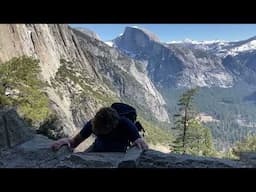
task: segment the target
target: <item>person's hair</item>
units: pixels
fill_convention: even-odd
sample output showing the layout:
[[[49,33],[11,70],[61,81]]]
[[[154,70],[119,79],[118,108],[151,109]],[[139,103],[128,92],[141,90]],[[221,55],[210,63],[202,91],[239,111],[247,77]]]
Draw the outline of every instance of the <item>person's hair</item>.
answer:
[[[95,135],[104,135],[109,133],[114,129],[117,127],[120,118],[118,112],[114,109],[109,107],[105,107],[103,108],[102,108],[97,112],[95,116],[92,120],[92,130]]]

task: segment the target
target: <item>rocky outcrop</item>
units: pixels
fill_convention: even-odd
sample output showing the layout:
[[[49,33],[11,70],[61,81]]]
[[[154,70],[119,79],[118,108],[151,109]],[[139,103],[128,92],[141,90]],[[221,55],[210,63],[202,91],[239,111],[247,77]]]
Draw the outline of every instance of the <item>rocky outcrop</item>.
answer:
[[[100,40],[100,38],[98,34],[93,31],[90,30],[85,28],[74,28],[77,30],[87,35],[92,38],[99,40]]]
[[[247,164],[251,165],[252,167],[256,167],[256,153],[254,152],[242,152],[239,154],[240,160],[241,161],[242,161]]]
[[[233,56],[229,55],[222,59],[223,64],[227,70],[231,73],[236,81],[243,81],[251,85],[255,85],[256,79],[256,70],[255,66],[256,58],[256,51],[254,50],[245,52],[238,53],[238,54]]]
[[[245,155],[240,159],[244,161],[235,161],[213,158],[199,157],[188,155],[182,155],[171,153],[163,153],[153,150],[149,150],[143,151],[135,147],[130,148],[126,153],[113,152],[107,153],[102,153],[74,152],[64,145],[59,151],[52,151],[51,146],[54,141],[46,137],[32,131],[17,114],[14,109],[5,111],[0,113],[0,119],[8,119],[1,122],[0,127],[0,168],[232,168],[255,167],[255,155]]]
[[[64,147],[56,152],[52,151],[50,147],[53,141],[43,136],[37,135],[32,139],[13,149],[1,151],[0,163],[0,167],[5,168],[244,168],[255,167],[255,165],[247,162],[227,160],[223,159],[200,157],[188,155],[171,154],[166,154],[152,150],[142,151],[136,148],[133,148],[126,153],[92,153],[84,152],[72,153],[68,148]]]
[[[189,155],[182,155],[173,153],[167,154],[162,153],[157,151],[145,151],[140,158],[137,167],[144,168],[238,168],[249,167],[249,166],[242,162],[223,159],[205,157],[201,157]]]
[[[40,135],[35,135],[32,139],[27,141],[16,147],[11,149],[6,149],[1,151],[1,155],[0,162],[2,163],[2,167],[7,168],[44,168],[51,167],[53,168],[57,164],[67,155],[71,153],[68,148],[64,147],[60,149],[60,150],[56,152],[51,150],[50,145],[52,144],[53,140],[51,140],[44,136]]]
[[[33,137],[33,129],[26,124],[23,119],[20,118],[17,113],[14,109],[10,109],[8,110],[0,110],[0,149],[9,148],[15,147],[17,145]]]

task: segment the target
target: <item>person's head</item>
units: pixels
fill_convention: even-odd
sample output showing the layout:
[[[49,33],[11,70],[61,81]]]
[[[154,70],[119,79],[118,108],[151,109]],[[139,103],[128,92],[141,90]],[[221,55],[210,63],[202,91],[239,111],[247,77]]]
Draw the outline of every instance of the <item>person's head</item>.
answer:
[[[105,107],[103,108],[102,108],[97,112],[95,116],[92,120],[92,130],[95,135],[104,135],[109,133],[114,129],[116,128],[119,122],[119,115],[115,109],[109,107]]]

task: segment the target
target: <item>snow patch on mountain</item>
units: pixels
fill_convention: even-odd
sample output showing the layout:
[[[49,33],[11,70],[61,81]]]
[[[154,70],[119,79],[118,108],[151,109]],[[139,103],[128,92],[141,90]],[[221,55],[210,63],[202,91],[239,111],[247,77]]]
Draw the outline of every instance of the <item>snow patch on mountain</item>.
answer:
[[[104,42],[104,43],[111,47],[113,47],[114,43],[111,41],[108,41]]]
[[[235,52],[241,52],[245,51],[254,50],[256,49],[256,40],[253,40],[249,42],[240,46],[232,48],[230,51]]]
[[[238,55],[240,53],[248,51],[256,50],[256,41],[255,39],[243,41],[233,41],[233,42],[222,40],[199,41],[189,39],[186,39],[182,41],[171,41],[166,43],[169,44],[182,44],[185,46],[192,48],[204,50],[208,51],[216,55],[221,57],[225,57],[229,55],[234,56]]]

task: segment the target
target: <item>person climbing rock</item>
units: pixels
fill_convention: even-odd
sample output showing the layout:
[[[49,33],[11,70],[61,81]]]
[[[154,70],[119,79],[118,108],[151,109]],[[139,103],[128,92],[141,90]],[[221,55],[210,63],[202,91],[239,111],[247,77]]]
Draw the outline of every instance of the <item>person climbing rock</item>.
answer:
[[[110,107],[106,107],[102,108],[96,113],[95,117],[88,121],[77,135],[71,139],[67,138],[63,138],[53,143],[52,148],[54,150],[60,149],[63,145],[67,145],[71,148],[75,148],[92,134],[96,136],[94,143],[85,151],[90,152],[126,152],[126,151],[132,142],[132,146],[136,146],[143,150],[148,149],[148,145],[139,134],[139,128],[143,127],[137,122],[135,122],[136,118],[136,110],[132,107],[126,104],[120,103],[114,103]],[[139,127],[135,125],[140,125]]]

